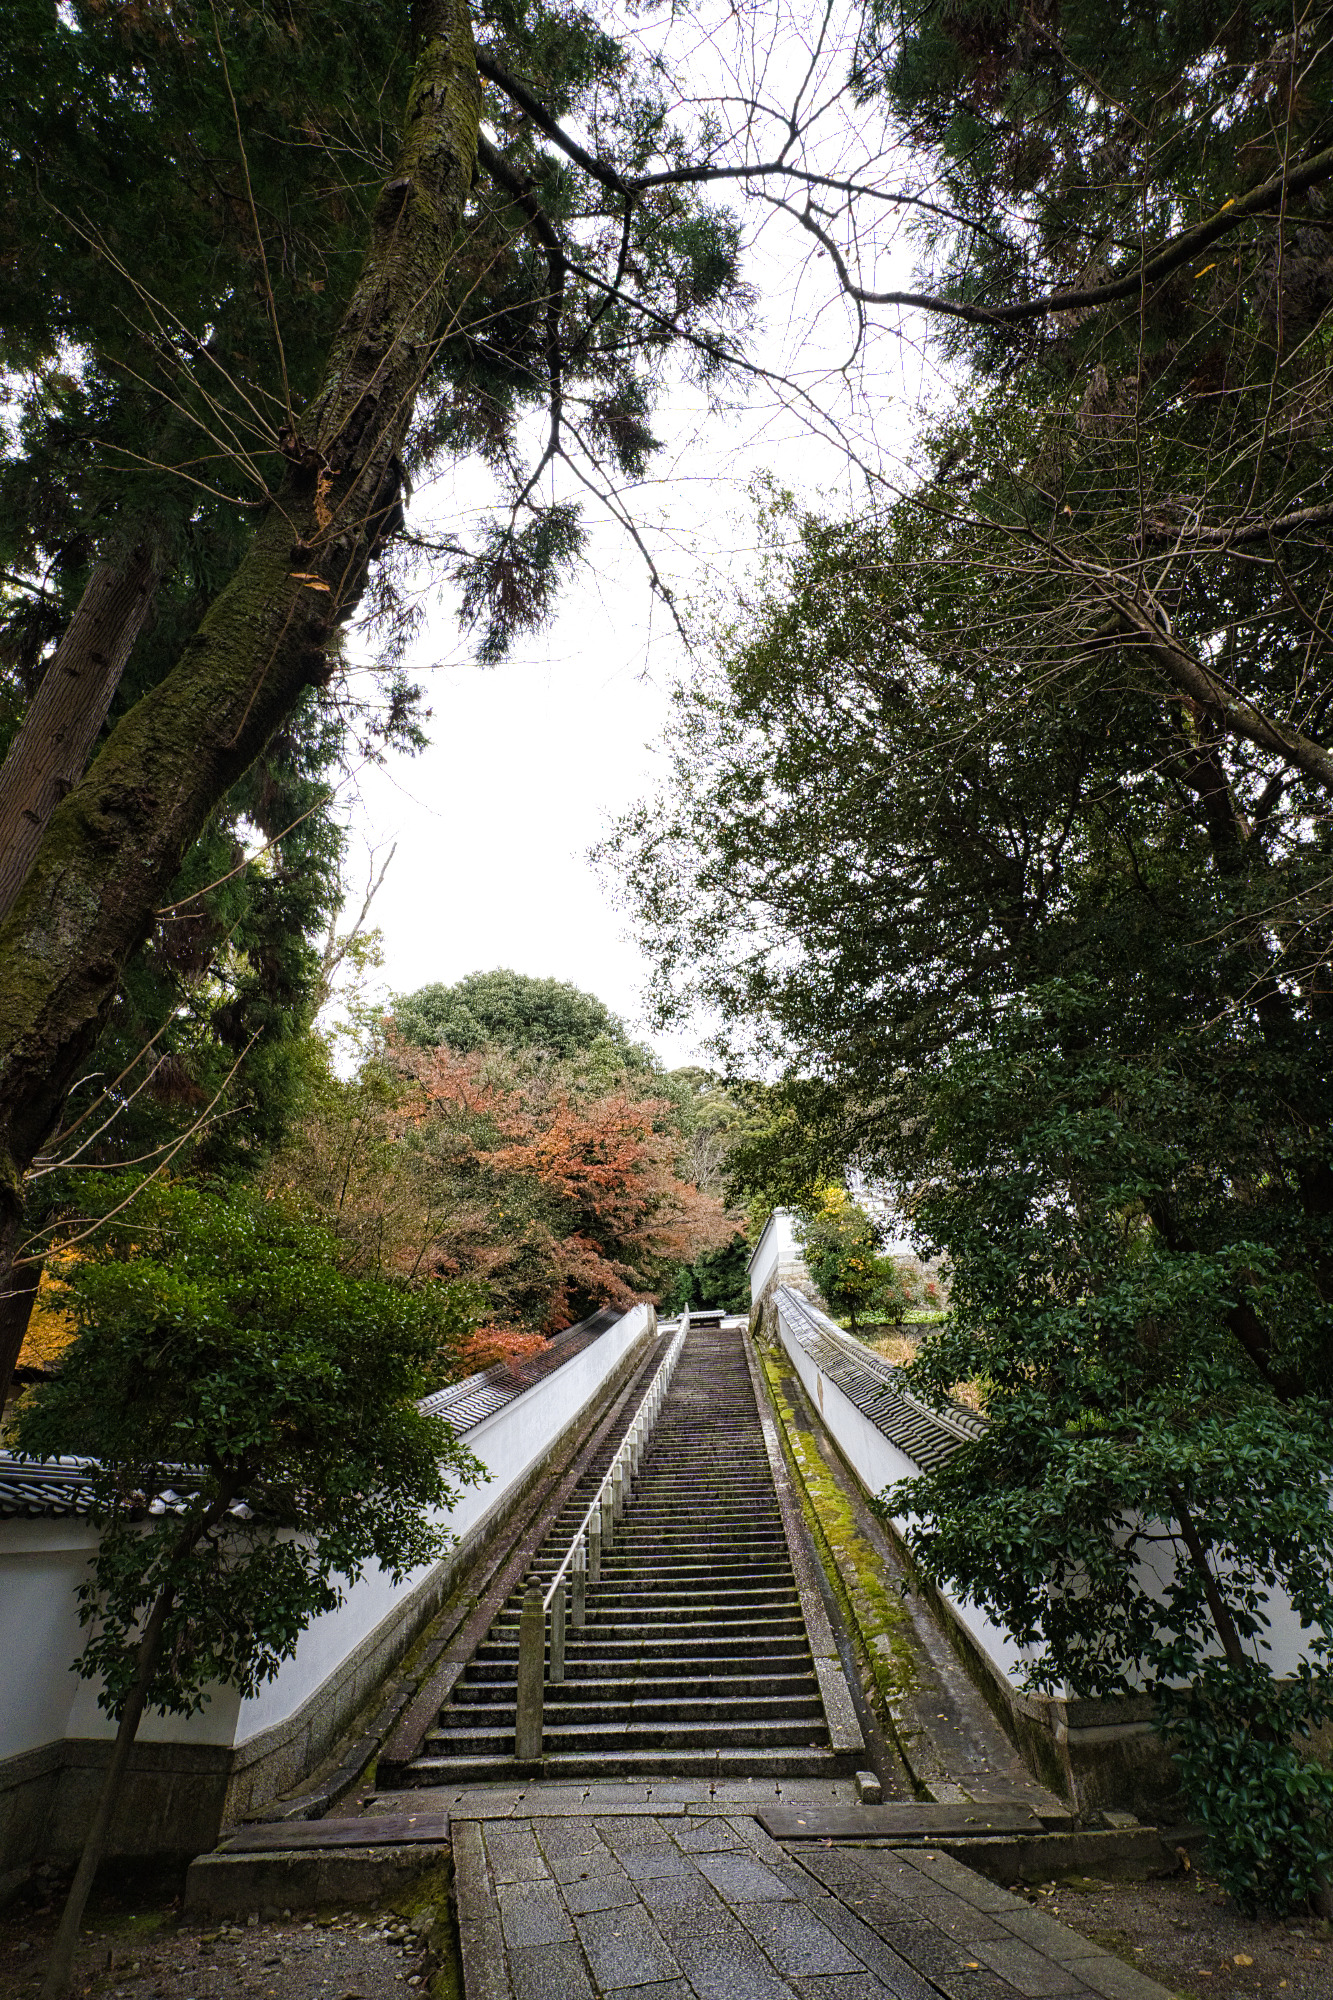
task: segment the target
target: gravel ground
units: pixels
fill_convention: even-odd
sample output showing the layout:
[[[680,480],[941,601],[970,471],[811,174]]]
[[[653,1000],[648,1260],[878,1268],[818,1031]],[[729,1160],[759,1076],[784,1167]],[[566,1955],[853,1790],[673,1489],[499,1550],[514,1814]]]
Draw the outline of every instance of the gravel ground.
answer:
[[[180,1921],[179,1900],[148,1895],[98,1896],[90,1907],[72,1993],[108,2000],[392,2000],[430,1991],[440,2000],[454,1992],[449,1967],[430,1946],[448,1932],[440,1924],[448,1895],[441,1871],[420,1879],[396,1908],[310,1912],[266,1911],[244,1920],[203,1928]],[[61,1903],[27,1896],[0,1913],[0,2000],[30,2000],[39,1983]]]
[[[99,1896],[90,1908],[73,1993],[105,2000],[414,2000],[451,2000],[457,1991],[446,1917],[447,1886],[442,1869],[420,1879],[395,1908],[290,1913],[267,1910],[246,1921],[203,1928],[181,1922],[178,1900],[147,1893]],[[1014,1891],[1191,2000],[1333,2000],[1333,1925],[1312,1920],[1267,1921],[1242,1918],[1208,1876],[1194,1873],[1179,1879],[1148,1883],[1071,1877]],[[46,1885],[0,1911],[0,2000],[32,2000],[58,1916],[63,1879],[48,1875]]]
[[[1333,1925],[1315,1919],[1267,1920],[1242,1917],[1212,1879],[1193,1870],[1185,1876],[1157,1882],[1110,1881],[1079,1876],[1024,1889],[1021,1894],[1086,1937],[1121,1956],[1177,1994],[1207,2000],[1333,2000]]]

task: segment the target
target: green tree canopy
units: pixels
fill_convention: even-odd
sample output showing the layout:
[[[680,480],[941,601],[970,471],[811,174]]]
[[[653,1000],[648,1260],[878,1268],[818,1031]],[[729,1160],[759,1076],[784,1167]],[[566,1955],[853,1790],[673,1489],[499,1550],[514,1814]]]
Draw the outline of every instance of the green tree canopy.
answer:
[[[716,1010],[735,1062],[756,1045],[786,1065],[768,1131],[739,1153],[735,1170],[789,1196],[850,1165],[893,1186],[923,1248],[948,1254],[953,1319],[924,1341],[915,1378],[932,1395],[963,1379],[985,1384],[988,1436],[891,1503],[919,1518],[912,1542],[926,1573],[970,1592],[1034,1650],[1033,1677],[1098,1695],[1151,1685],[1174,1710],[1192,1809],[1207,1817],[1225,1878],[1246,1903],[1300,1901],[1325,1865],[1331,1777],[1282,1746],[1326,1712],[1333,1609],[1333,1519],[1328,1508],[1333,1402],[1333,1114],[1329,1091],[1330,822],[1321,788],[1161,696],[1107,647],[1047,671],[1061,629],[1006,548],[993,509],[1016,502],[1007,426],[1032,407],[1021,396],[992,405],[993,445],[969,516],[927,488],[876,521],[801,520],[722,652],[680,695],[671,791],[623,826],[619,846],[660,972],[663,1009],[701,998]],[[1272,1682],[1265,1592],[1288,1592],[1307,1626],[1302,1672],[1286,1693]],[[1273,618],[1262,649],[1290,673],[1298,641]]]
[[[598,1042],[608,1044],[628,1067],[645,1070],[656,1066],[650,1054],[631,1040],[623,1023],[594,995],[557,979],[532,977],[504,968],[470,974],[452,986],[435,982],[393,1000],[393,1031],[400,1040],[419,1047],[446,1046],[463,1053],[492,1044],[512,1050],[535,1048],[562,1060],[589,1052]]]

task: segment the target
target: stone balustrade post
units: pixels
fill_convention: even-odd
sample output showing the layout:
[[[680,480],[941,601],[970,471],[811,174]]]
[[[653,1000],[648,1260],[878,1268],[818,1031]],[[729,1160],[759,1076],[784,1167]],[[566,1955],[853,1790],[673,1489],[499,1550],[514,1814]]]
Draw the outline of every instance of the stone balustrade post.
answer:
[[[550,1605],[550,1631],[549,1678],[552,1684],[561,1683],[565,1680],[566,1604],[566,1587],[563,1581],[555,1588]]]
[[[583,1628],[586,1623],[586,1602],[587,1560],[585,1544],[581,1541],[574,1555],[571,1579],[571,1622],[575,1628]]]
[[[531,1763],[540,1759],[542,1752],[545,1666],[545,1615],[540,1587],[533,1583],[525,1593],[520,1613],[515,1756],[519,1762]]]
[[[600,1512],[594,1512],[588,1524],[588,1581],[594,1585],[600,1583],[601,1571],[602,1531]]]
[[[600,1506],[602,1550],[604,1555],[614,1547],[614,1502],[611,1484],[607,1483],[602,1489]]]

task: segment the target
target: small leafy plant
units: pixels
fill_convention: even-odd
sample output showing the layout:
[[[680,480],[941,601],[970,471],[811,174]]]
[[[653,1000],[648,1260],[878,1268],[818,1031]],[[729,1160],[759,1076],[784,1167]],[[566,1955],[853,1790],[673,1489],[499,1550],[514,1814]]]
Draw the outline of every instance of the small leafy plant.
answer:
[[[351,1279],[340,1269],[337,1239],[250,1190],[224,1196],[189,1186],[152,1186],[122,1209],[97,1256],[71,1265],[66,1276],[78,1330],[57,1378],[41,1388],[20,1419],[19,1448],[38,1457],[70,1452],[88,1455],[101,1537],[79,1604],[90,1639],[75,1671],[103,1682],[98,1701],[120,1724],[107,1776],[48,1967],[44,2000],[60,2000],[68,1985],[82,1915],[144,1709],[188,1714],[204,1705],[210,1684],[229,1683],[248,1695],[278,1671],[312,1618],[339,1605],[344,1589],[375,1561],[397,1581],[438,1557],[452,1540],[445,1520],[462,1483],[480,1478],[483,1469],[444,1423],[416,1407],[459,1309],[447,1288]]]

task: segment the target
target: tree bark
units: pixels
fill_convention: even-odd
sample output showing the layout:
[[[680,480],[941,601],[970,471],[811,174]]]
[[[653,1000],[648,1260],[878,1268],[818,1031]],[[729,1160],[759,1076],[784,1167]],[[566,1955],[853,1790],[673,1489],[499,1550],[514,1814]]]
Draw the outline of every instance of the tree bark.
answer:
[[[376,208],[365,262],[311,406],[282,436],[288,475],[247,552],[169,674],[123,718],[82,780],[56,808],[23,889],[0,930],[0,1291],[23,1235],[23,1173],[52,1129],[80,1060],[92,1046],[126,958],[147,933],[208,813],[259,753],[308,685],[323,679],[330,636],[361,599],[369,565],[399,522],[399,451],[443,321],[445,273],[461,227],[476,156],[481,99],[466,0],[432,0],[415,12],[421,32],[398,158]]]
[[[1232,1666],[1245,1666],[1248,1658],[1234,1620],[1208,1560],[1208,1555],[1191,1514],[1183,1491],[1173,1483],[1167,1488],[1176,1511],[1177,1523],[1192,1563],[1201,1581],[1207,1605],[1226,1658]]]
[[[139,546],[121,568],[99,563],[44,675],[0,770],[0,924],[10,911],[26,879],[53,811],[83,774],[131,652],[151,610],[159,573],[156,554]]]

